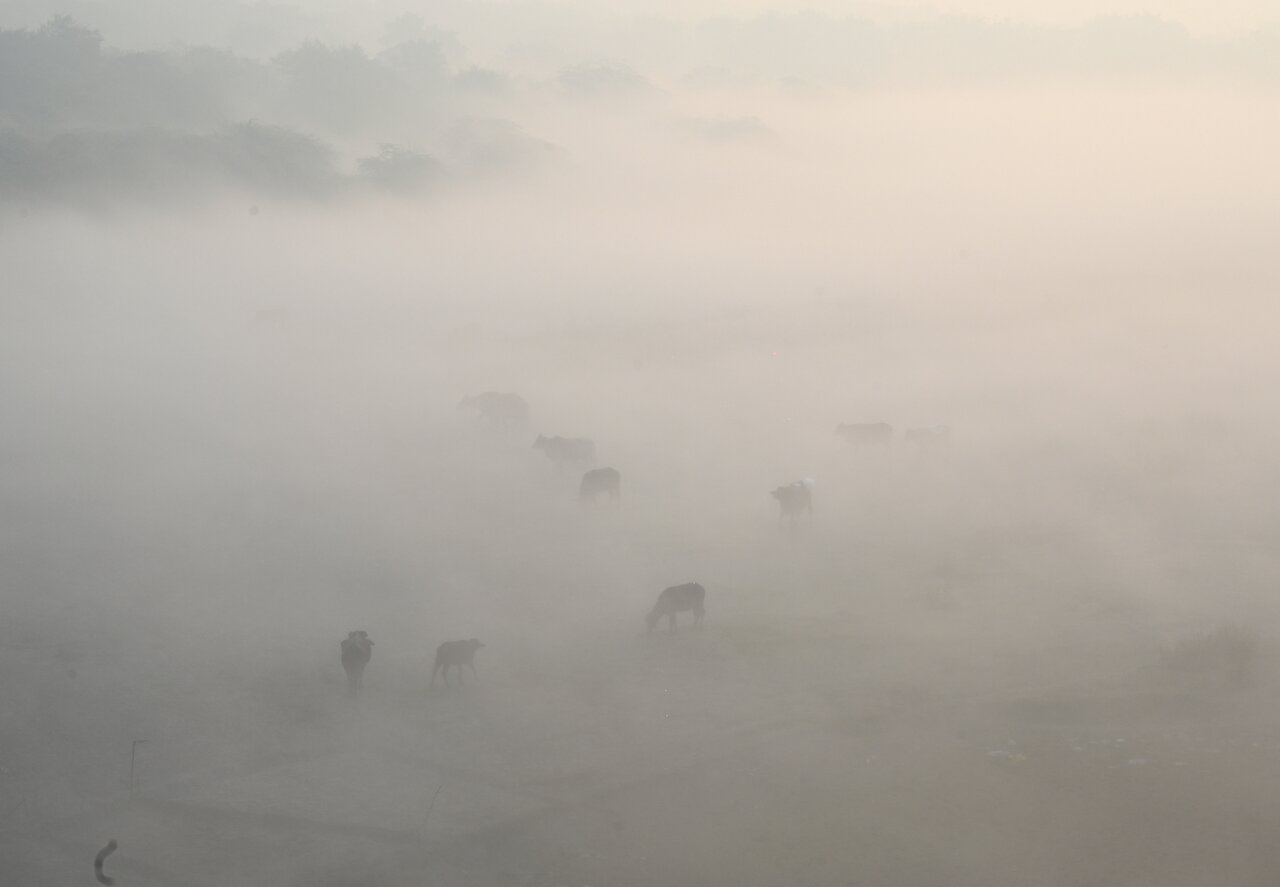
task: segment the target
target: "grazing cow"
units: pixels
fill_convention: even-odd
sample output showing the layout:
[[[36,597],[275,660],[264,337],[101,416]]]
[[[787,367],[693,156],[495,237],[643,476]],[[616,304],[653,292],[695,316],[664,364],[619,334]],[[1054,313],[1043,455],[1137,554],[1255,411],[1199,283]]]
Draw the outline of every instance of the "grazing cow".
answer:
[[[572,464],[592,464],[597,456],[594,442],[585,438],[565,438],[558,436],[548,438],[540,433],[532,446],[537,449],[542,449],[553,462],[560,466]]]
[[[839,424],[834,433],[856,448],[860,448],[864,446],[888,446],[892,440],[893,432],[892,426],[887,423],[880,422],[863,424]]]
[[[457,669],[458,682],[461,686],[462,665],[470,668],[474,677],[478,679],[474,663],[474,656],[477,650],[486,646],[477,639],[473,638],[468,640],[452,641],[441,643],[437,649],[431,681],[433,687],[437,673],[443,669],[443,675],[444,681],[447,687],[449,670],[452,666]]]
[[[904,434],[904,443],[915,446],[922,450],[945,448],[949,443],[950,431],[949,426],[942,425],[923,428],[915,428],[906,430]]]
[[[612,502],[617,503],[620,498],[620,473],[612,467],[589,470],[584,474],[580,485],[579,500],[583,503],[594,503],[600,493],[607,494]]]
[[[653,608],[646,617],[647,631],[652,632],[660,619],[666,615],[669,619],[670,631],[677,632],[676,613],[690,611],[694,613],[694,628],[702,626],[705,610],[704,606],[705,590],[703,586],[697,583],[687,583],[681,585],[669,587],[662,591]]]
[[[518,430],[526,426],[529,418],[529,406],[523,398],[513,393],[489,392],[464,397],[459,404],[459,409],[475,410],[480,420],[495,429],[507,431]]]
[[[794,522],[801,514],[805,514],[812,520],[812,508],[811,481],[807,479],[794,482],[786,486],[782,486],[773,490],[770,495],[779,502],[780,508],[779,523],[790,517]]]
[[[362,689],[363,674],[365,667],[370,661],[374,642],[369,639],[366,631],[351,631],[346,639],[341,642],[341,660],[348,679],[349,693],[354,696]]]

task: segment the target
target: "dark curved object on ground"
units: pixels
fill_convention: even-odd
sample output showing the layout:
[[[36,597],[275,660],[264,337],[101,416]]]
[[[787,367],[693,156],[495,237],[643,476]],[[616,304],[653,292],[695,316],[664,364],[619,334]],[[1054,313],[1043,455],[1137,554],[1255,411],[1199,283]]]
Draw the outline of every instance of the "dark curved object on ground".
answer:
[[[98,882],[106,885],[110,885],[114,884],[114,879],[104,874],[103,867],[105,861],[118,847],[117,842],[112,838],[105,847],[99,851],[94,860],[94,866],[95,876]]]

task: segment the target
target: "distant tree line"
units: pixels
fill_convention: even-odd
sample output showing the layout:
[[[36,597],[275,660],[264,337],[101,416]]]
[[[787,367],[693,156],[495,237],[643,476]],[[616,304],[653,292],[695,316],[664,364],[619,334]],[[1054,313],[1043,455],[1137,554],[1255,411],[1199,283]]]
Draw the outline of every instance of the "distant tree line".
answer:
[[[453,69],[449,58],[457,49],[414,36],[372,57],[359,47],[305,43],[263,63],[208,46],[162,52],[117,52],[105,46],[100,34],[60,15],[37,29],[0,30],[0,200],[94,202],[127,196],[150,198],[183,197],[211,187],[237,187],[259,193],[316,199],[361,185],[414,195],[445,181],[452,175],[525,168],[557,155],[553,147],[494,117],[507,82],[498,72]],[[377,144],[370,155],[345,157],[334,144]],[[441,159],[410,146],[425,141],[444,155]]]

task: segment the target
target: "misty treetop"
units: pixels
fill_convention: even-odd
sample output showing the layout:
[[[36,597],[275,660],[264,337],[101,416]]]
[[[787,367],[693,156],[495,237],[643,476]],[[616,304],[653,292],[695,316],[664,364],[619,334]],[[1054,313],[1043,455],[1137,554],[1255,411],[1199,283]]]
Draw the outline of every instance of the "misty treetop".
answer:
[[[94,204],[121,199],[188,198],[213,189],[240,189],[269,196],[320,198],[370,185],[381,191],[420,194],[425,186],[447,180],[450,166],[467,174],[529,169],[557,154],[549,143],[526,135],[518,125],[484,113],[503,88],[502,76],[473,67],[455,75],[450,58],[459,56],[456,46],[415,37],[372,56],[356,45],[332,46],[310,40],[263,62],[211,47],[139,52],[119,52],[106,46],[100,34],[62,15],[35,29],[0,30],[0,201]]]
[[[1152,16],[1110,16],[1063,28],[955,15],[893,21],[808,11],[637,22],[607,12],[591,15],[571,6],[551,15],[512,7],[496,18],[480,4],[442,5],[437,23],[388,7],[376,27],[367,14],[269,4],[219,4],[190,0],[145,14],[122,0],[61,6],[120,31],[137,49],[116,48],[99,31],[63,14],[26,27],[0,28],[0,201],[90,202],[194,195],[228,187],[265,195],[321,197],[362,190],[419,195],[433,185],[499,174],[526,175],[563,166],[569,151],[544,132],[526,132],[519,120],[555,127],[558,114],[573,115],[586,131],[611,112],[711,150],[775,148],[787,136],[755,113],[755,101],[793,107],[829,88],[858,93],[885,87],[960,87],[1076,83],[1245,83],[1254,88],[1280,84],[1280,35],[1260,30],[1217,39],[1195,36],[1178,23]],[[0,24],[31,20],[45,0],[29,0],[0,13]]]

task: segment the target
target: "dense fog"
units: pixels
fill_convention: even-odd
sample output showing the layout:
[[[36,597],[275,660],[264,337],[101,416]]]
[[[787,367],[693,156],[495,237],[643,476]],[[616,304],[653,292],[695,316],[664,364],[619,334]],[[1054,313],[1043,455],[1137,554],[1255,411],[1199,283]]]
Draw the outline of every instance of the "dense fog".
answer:
[[[1280,473],[1273,231],[1280,220],[1280,32],[1257,21],[1218,31],[1152,15],[984,17],[900,6],[627,4],[10,0],[0,16],[0,873],[19,887],[94,883],[94,863],[120,887],[234,884],[298,887],[734,885],[1264,885],[1280,872],[1280,711],[1275,710]],[[705,588],[705,618],[682,610],[671,632],[661,592],[689,582]],[[349,682],[340,642],[363,630],[374,644],[362,681]],[[476,638],[473,665],[435,674],[441,643]],[[621,495],[579,496],[585,471],[616,468]],[[485,411],[484,393],[518,394],[528,412]]]

